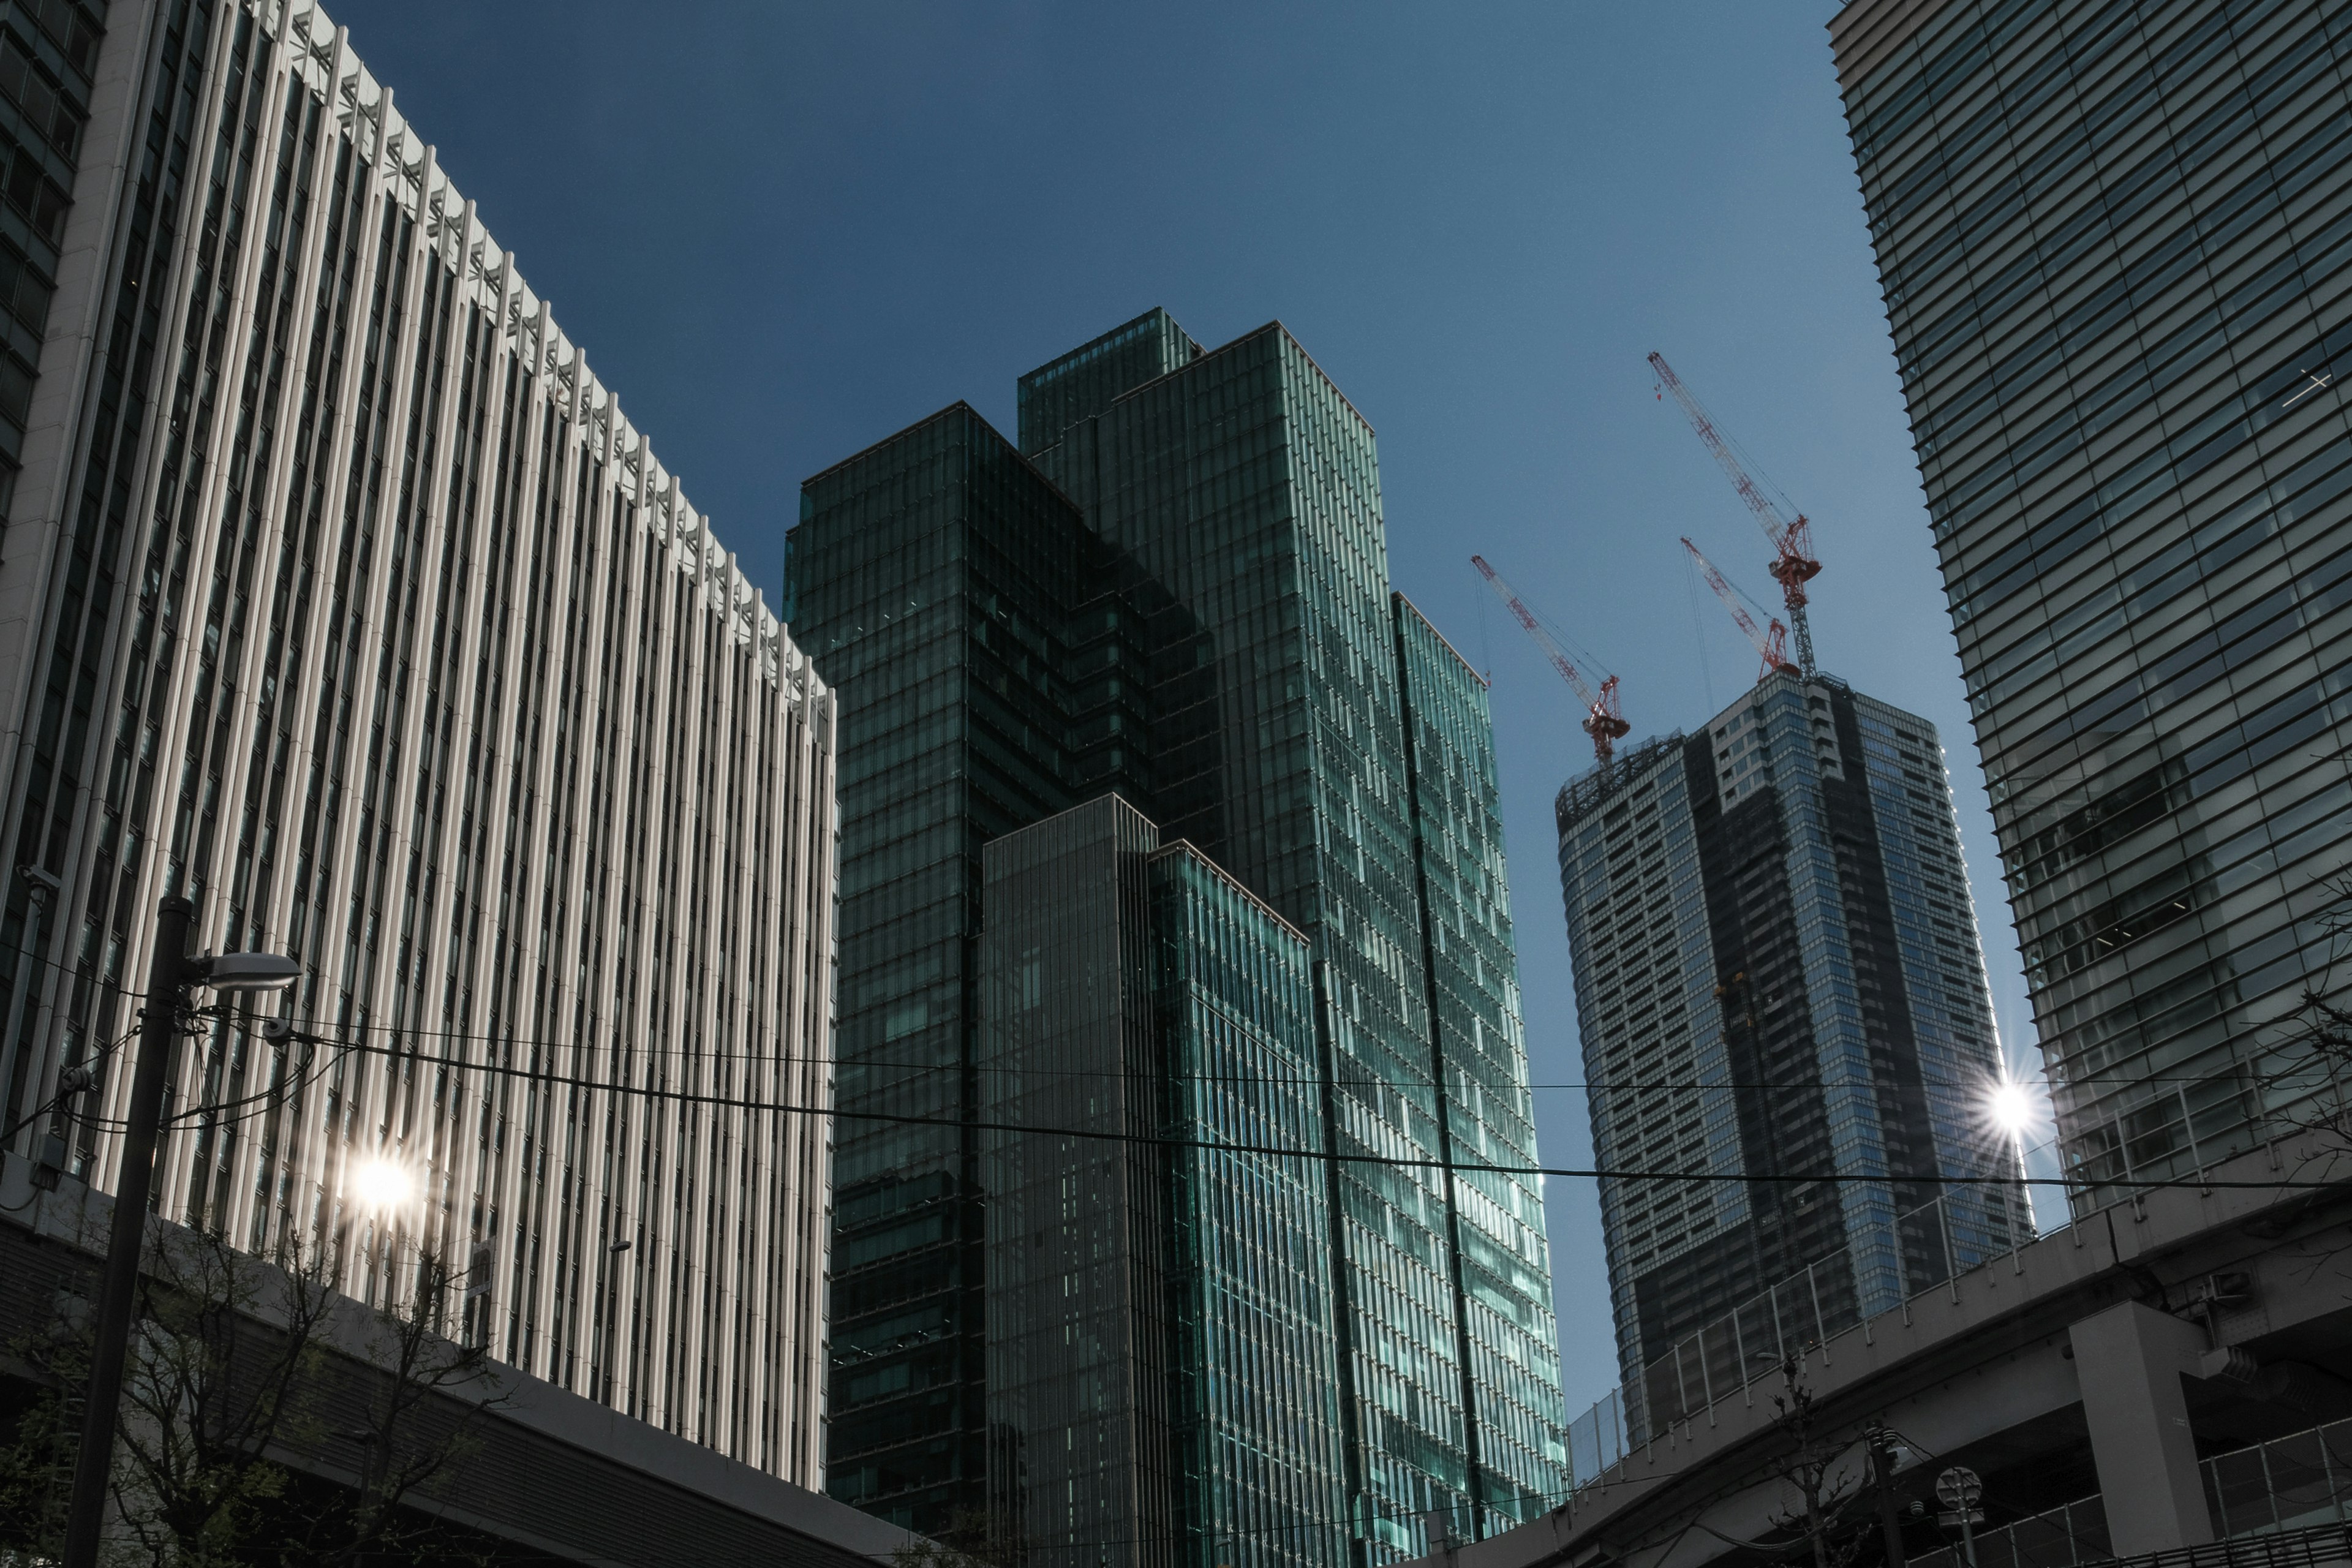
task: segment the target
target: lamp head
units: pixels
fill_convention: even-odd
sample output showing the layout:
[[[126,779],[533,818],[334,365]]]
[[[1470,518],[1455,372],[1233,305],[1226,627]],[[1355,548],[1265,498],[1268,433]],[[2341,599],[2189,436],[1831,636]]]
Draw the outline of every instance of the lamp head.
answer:
[[[235,952],[191,961],[192,980],[220,991],[236,993],[263,993],[285,990],[301,975],[301,965],[291,958],[266,952]]]

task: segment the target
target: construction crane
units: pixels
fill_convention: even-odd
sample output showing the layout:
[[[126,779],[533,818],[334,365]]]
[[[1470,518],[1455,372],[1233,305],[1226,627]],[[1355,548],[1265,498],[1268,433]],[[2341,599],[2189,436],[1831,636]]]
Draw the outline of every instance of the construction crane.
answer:
[[[1732,586],[1690,539],[1684,537],[1681,542],[1711,587],[1764,661],[1759,678],[1759,681],[1780,670],[1795,670],[1786,655],[1786,628],[1777,618],[1770,620],[1769,632],[1759,630]]]
[[[1803,675],[1809,679],[1816,672],[1806,608],[1808,598],[1806,584],[1822,570],[1820,562],[1811,553],[1809,521],[1801,512],[1790,521],[1756,485],[1703,408],[1659,353],[1651,353],[1647,359],[1665,390],[1670,391],[1771,542],[1776,554],[1767,569],[1780,584]]]
[[[1631,731],[1619,708],[1617,676],[1606,674],[1597,692],[1508,585],[1480,555],[1470,558],[1475,567],[1585,705],[1588,714],[1580,725],[1591,739],[1599,763],[1605,764],[1612,760],[1614,742]]]

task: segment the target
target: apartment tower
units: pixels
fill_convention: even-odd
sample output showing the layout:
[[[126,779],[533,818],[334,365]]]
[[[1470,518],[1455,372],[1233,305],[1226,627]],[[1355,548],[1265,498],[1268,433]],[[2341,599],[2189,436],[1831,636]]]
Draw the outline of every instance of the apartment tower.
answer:
[[[2076,1205],[2111,1203],[2136,1183],[2188,1176],[2273,1131],[2329,1079],[2296,1044],[2305,990],[2340,998],[2337,881],[2352,842],[2345,750],[2352,742],[2352,451],[2340,373],[2352,368],[2352,110],[2342,63],[2347,24],[2333,8],[2274,0],[2190,0],[2158,7],[2094,0],[1852,0],[1831,24],[1838,72]]]
[[[317,5],[45,1],[0,8],[0,133],[12,161],[0,246],[12,306],[0,405],[7,501],[0,577],[0,826],[10,847],[0,921],[0,1082],[16,1152],[110,1187],[131,1075],[121,1070],[160,898],[193,900],[200,948],[282,952],[303,964],[278,1037],[248,1017],[211,1019],[181,1048],[157,1178],[160,1211],[264,1252],[291,1242],[332,1253],[352,1292],[375,1303],[409,1300],[420,1255],[438,1257],[463,1279],[449,1326],[501,1361],[808,1488],[821,1487],[826,1136],[833,892],[833,697],[420,137]],[[363,1205],[354,1173],[387,1163],[405,1174],[406,1200]],[[95,1070],[99,1085],[47,1107],[67,1068]]]
[[[1559,855],[1597,1161],[1603,1169],[1720,1173],[1721,1182],[1617,1177],[1601,1183],[1603,1229],[1631,1440],[1640,1442],[1756,1374],[1757,1362],[1883,1311],[2032,1234],[2008,1137],[1985,1113],[2000,1068],[1994,1022],[1942,752],[1933,726],[1835,680],[1775,670],[1697,733],[1647,740],[1567,784],[1559,795]],[[1948,1191],[1937,1175],[1969,1178]]]

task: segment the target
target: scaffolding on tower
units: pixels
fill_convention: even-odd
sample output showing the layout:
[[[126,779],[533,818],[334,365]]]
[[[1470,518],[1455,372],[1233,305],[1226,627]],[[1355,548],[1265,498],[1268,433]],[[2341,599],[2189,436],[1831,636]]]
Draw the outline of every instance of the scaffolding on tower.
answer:
[[[1710,417],[1660,353],[1652,353],[1647,357],[1664,389],[1672,393],[1699,437],[1720,466],[1773,546],[1774,557],[1766,569],[1780,584],[1802,673],[1809,679],[1815,672],[1815,662],[1806,610],[1808,600],[1807,583],[1822,569],[1811,552],[1809,520],[1801,512],[1790,521],[1759,488]]]
[[[1630,731],[1630,726],[1621,714],[1617,691],[1619,681],[1615,674],[1605,675],[1596,690],[1526,605],[1483,557],[1473,554],[1472,563],[1585,705],[1588,713],[1580,725],[1591,739],[1599,763],[1605,764],[1612,759],[1614,742]]]

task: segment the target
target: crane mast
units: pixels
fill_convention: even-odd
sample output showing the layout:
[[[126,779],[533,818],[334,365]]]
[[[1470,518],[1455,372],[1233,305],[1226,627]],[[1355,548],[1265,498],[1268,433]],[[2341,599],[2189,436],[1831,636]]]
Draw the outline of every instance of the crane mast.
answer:
[[[1631,730],[1622,714],[1617,695],[1618,677],[1606,674],[1597,691],[1509,586],[1481,556],[1474,555],[1471,562],[1588,709],[1581,725],[1592,741],[1598,761],[1604,764],[1612,759],[1614,742]]]
[[[1767,679],[1777,670],[1795,670],[1786,654],[1785,626],[1777,619],[1771,620],[1769,633],[1760,631],[1729,584],[1693,542],[1686,537],[1680,540],[1706,581],[1744,634],[1758,651],[1763,662],[1759,679]]]
[[[1774,549],[1774,558],[1766,569],[1781,584],[1790,626],[1793,628],[1801,672],[1809,679],[1816,670],[1806,608],[1808,602],[1807,583],[1822,570],[1811,552],[1809,520],[1801,513],[1788,521],[1757,486],[1696,397],[1686,388],[1660,353],[1652,353],[1647,357],[1662,385],[1674,395],[1694,428],[1756,518]]]

